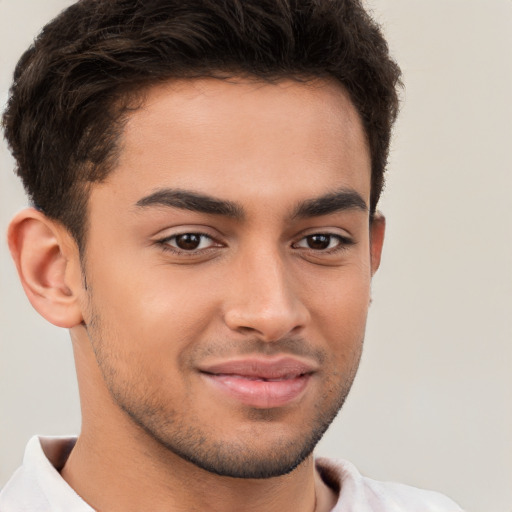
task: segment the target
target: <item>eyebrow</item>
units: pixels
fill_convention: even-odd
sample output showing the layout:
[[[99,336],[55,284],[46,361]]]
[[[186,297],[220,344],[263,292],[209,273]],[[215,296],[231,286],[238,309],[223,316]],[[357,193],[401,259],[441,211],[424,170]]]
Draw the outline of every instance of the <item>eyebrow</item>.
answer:
[[[156,191],[138,200],[135,206],[139,208],[156,207],[160,206],[176,208],[208,214],[224,216],[238,220],[244,219],[245,215],[243,207],[235,202],[220,199],[196,192],[179,189],[171,189],[165,188]],[[368,207],[359,193],[352,189],[342,189],[325,195],[300,202],[292,213],[291,218],[305,218],[316,217],[335,213],[339,211],[352,210],[368,211]]]
[[[244,211],[240,206],[233,202],[219,199],[195,192],[177,189],[160,189],[137,201],[136,206],[142,208],[154,206],[161,206],[177,208],[208,214],[220,215],[236,219],[240,219],[244,217]]]
[[[359,210],[365,212],[369,211],[366,203],[359,193],[352,189],[342,189],[329,193],[319,197],[304,201],[298,204],[291,218],[305,218],[321,216],[335,213],[339,211],[354,210]]]

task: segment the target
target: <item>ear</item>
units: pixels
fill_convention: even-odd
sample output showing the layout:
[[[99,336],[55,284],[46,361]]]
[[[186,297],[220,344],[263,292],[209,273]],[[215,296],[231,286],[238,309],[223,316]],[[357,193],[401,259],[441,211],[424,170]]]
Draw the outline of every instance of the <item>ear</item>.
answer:
[[[385,227],[386,223],[385,218],[380,212],[376,212],[370,224],[370,245],[371,267],[372,277],[378,269],[380,265],[385,232]]]
[[[31,304],[46,320],[60,327],[70,328],[82,323],[82,318],[79,296],[82,291],[82,282],[79,253],[75,242],[64,227],[33,208],[29,208],[17,214],[10,223],[8,231],[8,239],[9,247],[25,292]]]

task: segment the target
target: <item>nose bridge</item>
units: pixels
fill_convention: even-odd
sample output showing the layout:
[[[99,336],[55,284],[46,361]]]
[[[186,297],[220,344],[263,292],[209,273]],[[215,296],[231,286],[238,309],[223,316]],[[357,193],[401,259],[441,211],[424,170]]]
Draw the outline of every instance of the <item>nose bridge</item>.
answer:
[[[256,335],[263,340],[270,341],[281,339],[292,332],[297,331],[307,323],[308,312],[295,290],[291,269],[287,265],[285,257],[277,244],[268,244],[249,247],[238,255],[234,273],[230,284],[231,288],[225,314],[225,322],[232,330]]]

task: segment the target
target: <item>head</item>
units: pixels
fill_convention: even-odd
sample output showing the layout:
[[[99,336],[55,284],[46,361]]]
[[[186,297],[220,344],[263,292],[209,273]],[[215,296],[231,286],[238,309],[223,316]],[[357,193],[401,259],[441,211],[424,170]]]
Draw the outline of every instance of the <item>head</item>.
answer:
[[[352,383],[361,354],[371,277],[379,265],[384,226],[375,210],[382,188],[392,124],[396,115],[399,72],[376,25],[357,1],[175,1],[81,0],[49,24],[19,62],[4,122],[6,134],[28,193],[37,209],[13,222],[9,241],[27,294],[40,313],[54,323],[72,329],[82,397],[116,423],[142,433],[169,453],[216,474],[240,477],[269,477],[289,472],[307,457],[342,405]],[[85,410],[84,419],[94,424],[94,412]]]

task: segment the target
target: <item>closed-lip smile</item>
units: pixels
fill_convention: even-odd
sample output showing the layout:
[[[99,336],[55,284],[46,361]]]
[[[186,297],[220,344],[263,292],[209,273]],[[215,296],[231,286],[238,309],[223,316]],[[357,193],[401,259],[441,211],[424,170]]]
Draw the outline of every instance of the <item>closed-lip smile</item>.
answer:
[[[222,392],[230,398],[249,406],[256,408],[269,408],[282,407],[298,400],[305,391],[312,375],[318,370],[317,365],[294,357],[284,356],[271,358],[265,357],[257,357],[224,361],[203,366],[199,368],[201,375],[218,391]]]

